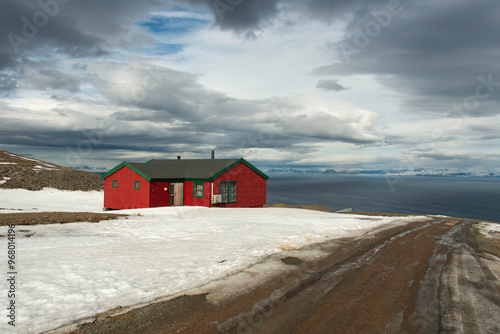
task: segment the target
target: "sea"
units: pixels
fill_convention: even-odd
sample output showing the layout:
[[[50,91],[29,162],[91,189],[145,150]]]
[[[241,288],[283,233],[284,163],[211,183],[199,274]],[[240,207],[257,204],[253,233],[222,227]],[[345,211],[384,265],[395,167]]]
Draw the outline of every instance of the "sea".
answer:
[[[349,175],[312,174],[269,174],[270,178],[267,183],[267,203],[284,203],[290,205],[319,204],[324,205],[334,211],[349,209],[359,212],[443,215],[483,220],[494,222],[500,222],[500,178],[478,177],[424,176]]]

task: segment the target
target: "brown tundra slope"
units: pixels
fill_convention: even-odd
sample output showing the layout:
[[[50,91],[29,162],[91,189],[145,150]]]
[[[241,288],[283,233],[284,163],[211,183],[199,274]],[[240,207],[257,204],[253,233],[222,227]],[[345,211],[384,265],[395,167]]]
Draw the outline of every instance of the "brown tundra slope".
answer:
[[[99,174],[83,171],[81,171],[66,167],[23,156],[0,150],[0,188],[16,189],[39,190],[46,187],[64,190],[79,190],[84,191],[99,190],[103,190],[103,181]]]

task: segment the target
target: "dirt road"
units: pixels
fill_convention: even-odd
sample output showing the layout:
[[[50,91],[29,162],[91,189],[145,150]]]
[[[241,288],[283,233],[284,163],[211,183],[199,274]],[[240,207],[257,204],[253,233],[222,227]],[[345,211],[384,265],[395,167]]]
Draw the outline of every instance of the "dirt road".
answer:
[[[78,327],[77,333],[301,333],[500,333],[500,259],[500,249],[495,242],[481,237],[471,222],[464,220],[436,219],[373,231],[359,238],[338,239],[306,249],[277,255],[258,265],[225,280],[200,289],[191,295],[153,304],[118,315],[102,314],[94,322]],[[327,254],[318,259],[311,259],[311,253]]]

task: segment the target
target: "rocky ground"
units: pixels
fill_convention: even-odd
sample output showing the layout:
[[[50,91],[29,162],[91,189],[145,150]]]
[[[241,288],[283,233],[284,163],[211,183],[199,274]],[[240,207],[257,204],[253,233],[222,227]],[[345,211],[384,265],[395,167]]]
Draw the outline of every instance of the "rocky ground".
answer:
[[[31,158],[18,155],[5,151],[0,151],[0,188],[16,189],[39,190],[46,187],[64,190],[80,190],[84,191],[99,190],[103,190],[103,181],[99,174],[89,172],[81,171]]]
[[[292,206],[282,203],[275,203],[273,204],[268,204],[264,206],[267,207],[273,207],[288,208],[294,208],[312,210],[327,212],[332,212],[329,208],[323,205],[296,205]]]
[[[53,224],[61,224],[79,222],[98,222],[126,216],[127,215],[115,214],[94,213],[80,212],[33,212],[25,213],[19,212],[21,213],[8,213],[0,215],[0,226],[11,225],[9,224],[20,225],[30,225]]]

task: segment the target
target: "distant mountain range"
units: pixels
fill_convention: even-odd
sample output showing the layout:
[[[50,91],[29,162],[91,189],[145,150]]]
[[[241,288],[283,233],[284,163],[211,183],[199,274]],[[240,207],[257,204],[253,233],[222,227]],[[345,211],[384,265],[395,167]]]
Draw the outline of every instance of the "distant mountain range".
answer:
[[[84,171],[97,173],[98,174],[104,174],[110,170],[110,168],[102,167],[97,167],[83,166],[80,166],[76,167],[69,167],[71,168]]]
[[[408,169],[404,170],[400,169],[360,170],[362,169],[344,170],[328,169],[324,170],[318,169],[304,169],[282,168],[274,168],[266,171],[266,173],[273,174],[327,174],[350,175],[379,175],[402,176],[437,176],[470,177],[500,177],[500,171],[466,171],[454,169],[444,169],[428,168]]]

